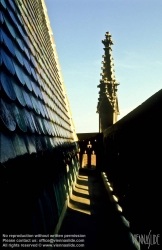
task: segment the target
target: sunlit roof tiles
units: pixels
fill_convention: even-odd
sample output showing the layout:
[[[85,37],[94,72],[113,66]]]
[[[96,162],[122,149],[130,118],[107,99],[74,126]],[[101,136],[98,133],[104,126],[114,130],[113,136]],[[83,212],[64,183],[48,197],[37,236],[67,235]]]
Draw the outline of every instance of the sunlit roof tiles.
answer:
[[[57,144],[55,138],[57,138],[59,143],[70,143],[73,138],[65,95],[62,88],[57,63],[53,49],[52,44],[43,9],[39,1],[27,0],[9,0],[7,1],[1,0],[0,4],[1,8],[0,15],[0,40],[1,44],[0,51],[0,63],[1,67],[0,82],[1,104],[0,115],[0,122],[2,126],[1,137],[3,147],[0,160],[4,162],[19,156],[36,153],[42,150],[52,150]],[[10,147],[7,152],[6,149]]]

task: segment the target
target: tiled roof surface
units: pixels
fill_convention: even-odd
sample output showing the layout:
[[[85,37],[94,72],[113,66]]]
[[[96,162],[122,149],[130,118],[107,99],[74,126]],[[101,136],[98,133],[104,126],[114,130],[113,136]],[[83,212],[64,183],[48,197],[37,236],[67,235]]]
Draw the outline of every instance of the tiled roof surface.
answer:
[[[1,0],[0,5],[1,9],[0,14],[0,65],[1,69],[0,74],[0,91],[1,99],[0,114],[1,136],[1,146],[0,160],[2,163],[21,155],[36,153],[45,150],[49,151],[58,146],[71,150],[75,145],[66,103],[63,90],[61,86],[61,82],[59,78],[57,65],[55,58],[50,40],[47,45],[47,32],[46,25],[41,26],[35,15],[34,8],[30,8],[32,4],[37,4],[37,9],[40,13],[40,9],[39,3],[31,1],[23,1],[22,5],[17,4],[18,2],[11,0],[7,1]]]

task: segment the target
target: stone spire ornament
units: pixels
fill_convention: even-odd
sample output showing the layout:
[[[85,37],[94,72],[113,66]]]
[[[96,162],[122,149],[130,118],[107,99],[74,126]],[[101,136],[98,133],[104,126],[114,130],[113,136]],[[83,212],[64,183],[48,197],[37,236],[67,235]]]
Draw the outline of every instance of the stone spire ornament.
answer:
[[[104,50],[105,52],[103,56],[103,62],[102,60],[103,67],[101,67],[102,71],[101,75],[100,84],[96,87],[100,88],[98,102],[97,109],[97,113],[99,113],[99,132],[102,132],[117,121],[117,115],[119,115],[119,111],[117,93],[117,87],[119,84],[116,80],[114,73],[115,71],[113,67],[114,66],[113,59],[111,52],[112,52],[112,47],[110,47],[114,44],[110,33],[106,31],[105,38],[102,42],[104,45]]]

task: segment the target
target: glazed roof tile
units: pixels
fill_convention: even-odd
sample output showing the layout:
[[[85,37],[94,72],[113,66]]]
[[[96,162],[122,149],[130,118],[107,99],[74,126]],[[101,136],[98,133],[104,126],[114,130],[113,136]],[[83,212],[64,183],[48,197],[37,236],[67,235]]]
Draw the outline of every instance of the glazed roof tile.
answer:
[[[48,56],[42,43],[40,47],[37,41],[34,40],[39,36],[34,36],[28,35],[29,29],[25,27],[25,22],[28,22],[29,18],[22,19],[19,9],[18,9],[15,1],[8,0],[8,1],[1,0],[0,5],[2,7],[0,13],[0,21],[1,25],[0,30],[0,41],[1,45],[0,50],[0,63],[1,67],[0,82],[1,103],[0,110],[0,123],[2,130],[0,143],[1,143],[0,161],[3,163],[20,156],[34,154],[45,151],[51,151],[56,147],[61,146],[69,140],[71,135],[66,129],[70,129],[70,127],[65,121],[67,121],[66,111],[60,102],[63,102],[62,98],[63,94],[61,88],[58,89],[59,83],[56,75],[57,69],[56,65],[52,66],[55,61],[52,55]],[[36,31],[38,31],[31,22],[30,27]],[[50,72],[53,67],[54,71]],[[42,52],[44,53],[44,57],[42,56]]]

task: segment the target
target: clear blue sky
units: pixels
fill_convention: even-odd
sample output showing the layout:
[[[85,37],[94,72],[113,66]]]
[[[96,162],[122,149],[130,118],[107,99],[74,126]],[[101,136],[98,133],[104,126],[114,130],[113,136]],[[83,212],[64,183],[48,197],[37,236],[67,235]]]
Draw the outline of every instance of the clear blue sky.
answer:
[[[105,32],[108,31],[112,34],[112,38],[114,42],[112,54],[114,58],[114,65],[116,80],[121,83],[118,88],[118,97],[120,112],[119,119],[143,102],[156,92],[162,88],[162,0],[45,0],[51,25],[54,35],[58,56],[71,109],[77,133],[85,132],[98,132],[98,115],[96,111],[99,90],[97,86],[99,83],[102,64],[101,63],[104,52],[101,41],[105,36]]]

